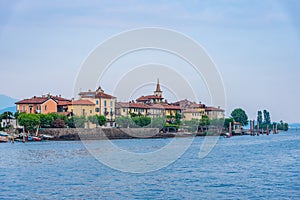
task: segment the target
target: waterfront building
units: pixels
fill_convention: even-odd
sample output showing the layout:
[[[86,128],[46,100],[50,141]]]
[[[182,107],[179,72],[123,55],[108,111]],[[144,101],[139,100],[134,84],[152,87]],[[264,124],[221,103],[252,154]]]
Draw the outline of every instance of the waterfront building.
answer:
[[[92,102],[88,100],[81,99],[79,100],[72,100],[72,101],[69,105],[68,111],[69,110],[73,115],[80,116],[88,116],[95,115],[95,104]]]
[[[40,114],[57,113],[68,114],[68,106],[71,101],[71,100],[64,98],[59,95],[60,96],[55,96],[48,94],[47,95],[43,95],[40,97],[35,96],[29,99],[24,99],[15,103],[17,112],[24,113],[28,113],[37,114],[42,113]]]
[[[101,115],[105,116],[107,120],[111,125],[114,123],[115,119],[115,105],[116,97],[113,96],[104,92],[104,90],[99,86],[97,90],[95,91],[88,90],[88,91],[79,93],[79,99],[82,100],[87,100],[93,103],[94,105],[94,114]]]
[[[225,110],[224,110],[219,107],[215,108],[217,107],[205,107],[205,114],[211,119],[221,119],[225,118]]]

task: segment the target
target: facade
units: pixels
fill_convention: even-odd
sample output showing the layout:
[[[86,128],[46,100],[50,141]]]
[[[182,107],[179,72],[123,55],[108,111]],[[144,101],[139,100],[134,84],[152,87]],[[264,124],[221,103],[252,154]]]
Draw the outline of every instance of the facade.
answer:
[[[68,110],[73,114],[77,116],[88,116],[95,115],[95,104],[92,102],[88,100],[84,100],[80,99],[82,100],[73,100],[69,105]]]
[[[193,119],[197,119],[198,120],[202,119],[203,113],[204,112],[194,109],[187,109],[183,111],[184,118],[182,119],[188,121],[189,121]]]
[[[225,117],[225,111],[219,107],[218,108],[214,107],[206,107],[205,110],[205,114],[211,119],[221,119]]]
[[[92,91],[90,90],[86,92],[80,92],[79,95],[79,100],[87,100],[93,103],[94,103],[94,114],[101,115],[105,116],[108,122],[109,122],[113,123],[115,119],[115,105],[116,97],[113,96],[108,94],[104,93],[104,89],[103,91],[100,85],[96,91]]]
[[[24,99],[15,103],[17,108],[16,107],[17,112],[37,114],[41,113],[42,114],[54,113],[58,112],[59,113],[63,113],[67,112],[68,108],[68,104],[72,101],[71,100],[63,98],[60,96],[53,96],[49,94],[47,95],[42,95],[41,97],[37,97],[35,96],[29,99]]]

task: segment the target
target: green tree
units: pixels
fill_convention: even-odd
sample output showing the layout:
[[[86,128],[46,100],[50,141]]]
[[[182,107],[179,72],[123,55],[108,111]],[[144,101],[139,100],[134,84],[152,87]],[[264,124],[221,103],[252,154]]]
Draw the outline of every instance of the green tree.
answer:
[[[208,116],[207,115],[203,115],[201,119],[200,120],[199,125],[202,126],[209,126],[210,124],[210,120]]]
[[[162,129],[164,126],[166,122],[166,121],[165,117],[156,117],[152,118],[150,126],[149,124],[148,127],[157,128],[158,128]]]
[[[132,117],[132,120],[137,127],[144,127],[150,124],[151,123],[151,119],[150,117],[142,116],[138,116],[136,117]]]
[[[133,123],[130,117],[120,116],[121,117],[117,117],[115,120],[116,124],[119,126],[124,128],[131,127],[132,123]]]
[[[106,117],[102,115],[97,115],[96,118],[97,116],[97,121],[100,126],[102,126],[106,124]]]
[[[233,118],[225,118],[224,123],[224,128],[229,129],[229,125],[231,122],[232,127],[233,126],[234,120]]]
[[[98,125],[98,120],[97,115],[90,115],[92,116],[88,116],[87,119],[87,120],[93,124],[96,124],[96,128]]]
[[[74,127],[79,128],[84,128],[86,120],[87,119],[83,116],[74,116],[73,119]]]
[[[266,125],[270,125],[271,123],[270,114],[267,110],[263,110],[264,120],[264,124]]]
[[[35,130],[40,123],[40,119],[38,115],[34,114],[27,114],[23,113],[18,116],[18,121],[20,125],[25,127],[27,129],[25,130],[31,131],[31,132]]]
[[[175,124],[180,124],[182,117],[183,116],[176,111],[175,116]]]
[[[257,116],[257,123],[260,125],[262,125],[263,119],[262,115],[262,111],[258,111]]]
[[[243,109],[239,108],[237,108],[233,110],[231,114],[231,116],[235,121],[240,123],[240,124],[244,126],[248,124],[248,117],[246,113]]]
[[[40,126],[43,128],[50,128],[54,120],[53,116],[49,114],[39,114],[40,120]]]

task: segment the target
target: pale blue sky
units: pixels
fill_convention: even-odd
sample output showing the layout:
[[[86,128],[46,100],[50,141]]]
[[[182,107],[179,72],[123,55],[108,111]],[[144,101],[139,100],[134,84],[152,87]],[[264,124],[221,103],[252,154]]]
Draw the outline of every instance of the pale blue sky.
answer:
[[[297,0],[259,0],[175,1],[82,1],[77,0],[61,1],[57,0],[41,1],[36,0],[24,1],[2,0],[0,4],[0,49],[1,83],[0,93],[16,98],[25,98],[49,92],[69,97],[73,96],[73,85],[83,61],[94,48],[106,39],[122,31],[145,27],[161,27],[175,30],[187,35],[195,40],[204,47],[217,66],[222,77],[226,91],[227,101],[227,116],[234,107],[243,107],[247,112],[250,118],[254,118],[258,109],[266,108],[270,111],[272,119],[293,122],[300,121],[300,95],[298,88],[300,73],[300,6]],[[209,104],[207,96],[203,96],[204,102]],[[162,84],[164,77],[160,77]]]

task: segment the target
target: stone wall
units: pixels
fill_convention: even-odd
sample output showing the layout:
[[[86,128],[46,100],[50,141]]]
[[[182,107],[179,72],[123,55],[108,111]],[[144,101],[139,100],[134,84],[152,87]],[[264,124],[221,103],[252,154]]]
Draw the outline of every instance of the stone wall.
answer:
[[[91,140],[116,139],[120,139],[141,138],[159,138],[174,137],[174,135],[172,134],[163,134],[159,133],[159,129],[153,128],[94,128],[90,129],[80,128],[47,128],[39,130],[39,134],[42,135],[44,134],[54,136],[55,141],[56,140]]]

